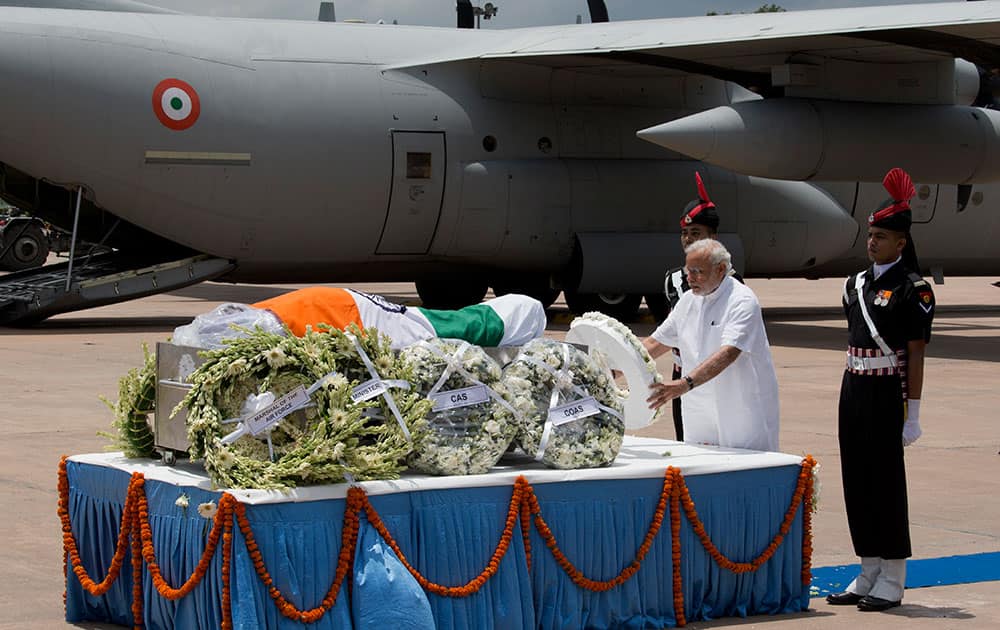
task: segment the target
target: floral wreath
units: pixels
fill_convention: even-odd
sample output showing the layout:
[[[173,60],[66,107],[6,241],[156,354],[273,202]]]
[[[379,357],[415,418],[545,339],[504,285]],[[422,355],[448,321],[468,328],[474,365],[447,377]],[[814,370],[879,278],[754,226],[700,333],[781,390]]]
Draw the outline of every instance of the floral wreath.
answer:
[[[406,456],[424,436],[425,417],[432,404],[414,392],[397,390],[372,398],[358,399],[357,387],[371,381],[370,372],[394,386],[408,379],[407,369],[392,355],[389,338],[372,329],[363,332],[355,326],[346,332],[322,325],[320,330],[308,329],[303,337],[277,335],[261,331],[247,332],[246,336],[228,340],[226,347],[202,353],[206,360],[190,378],[192,388],[178,407],[186,407],[190,457],[204,459],[205,468],[216,487],[278,489],[307,484],[321,484],[360,480],[396,478],[403,469]],[[309,403],[256,436],[247,431],[247,402],[267,392],[279,398],[299,388],[308,388]]]
[[[543,338],[529,342],[511,364],[504,369],[502,386],[512,394],[512,403],[521,424],[515,441],[524,452],[549,467],[569,469],[611,465],[620,450],[625,428],[622,419],[622,398],[606,367],[599,364],[588,354],[570,345]],[[557,406],[571,405],[587,397],[592,397],[596,406],[590,415],[564,423],[553,423],[551,416]]]
[[[433,338],[412,345],[402,350],[400,357],[412,373],[415,391],[440,401],[428,416],[428,432],[419,449],[415,449],[408,462],[412,469],[430,474],[443,475],[484,474],[497,463],[509,446],[517,429],[513,407],[505,399],[499,384],[502,374],[501,366],[481,348],[462,341]],[[463,398],[478,403],[462,404]],[[449,399],[457,395],[457,402]]]
[[[154,411],[156,394],[156,354],[150,352],[147,345],[143,344],[144,361],[142,368],[134,368],[119,380],[119,399],[113,403],[102,395],[101,400],[110,408],[114,415],[112,426],[113,432],[99,432],[100,436],[108,438],[112,441],[112,448],[122,451],[125,456],[131,458],[153,457],[155,453],[154,446],[154,435],[148,421],[148,415]]]

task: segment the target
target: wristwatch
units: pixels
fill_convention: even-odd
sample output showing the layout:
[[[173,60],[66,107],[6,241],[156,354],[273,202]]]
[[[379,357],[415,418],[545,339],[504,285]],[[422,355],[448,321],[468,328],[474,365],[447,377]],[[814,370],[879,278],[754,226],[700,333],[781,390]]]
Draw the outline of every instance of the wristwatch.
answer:
[[[686,375],[683,377],[687,384],[690,392],[695,386],[695,384],[693,380],[690,376]]]

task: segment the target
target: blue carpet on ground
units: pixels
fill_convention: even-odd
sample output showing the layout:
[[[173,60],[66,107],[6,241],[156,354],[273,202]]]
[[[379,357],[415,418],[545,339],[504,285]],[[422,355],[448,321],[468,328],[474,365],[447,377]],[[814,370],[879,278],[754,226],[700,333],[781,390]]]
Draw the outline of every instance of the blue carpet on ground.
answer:
[[[906,589],[926,587],[1000,580],[1000,552],[975,554],[923,559],[910,559],[907,564]],[[829,594],[844,591],[860,570],[860,564],[812,568],[811,597],[824,597]]]

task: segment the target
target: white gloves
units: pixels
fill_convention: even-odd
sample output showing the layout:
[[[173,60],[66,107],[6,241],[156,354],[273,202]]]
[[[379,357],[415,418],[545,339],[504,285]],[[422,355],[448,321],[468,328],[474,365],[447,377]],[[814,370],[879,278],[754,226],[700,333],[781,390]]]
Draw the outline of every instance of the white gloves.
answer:
[[[913,444],[920,437],[922,433],[919,422],[920,399],[910,399],[907,403],[907,417],[902,428],[902,443],[904,447]]]

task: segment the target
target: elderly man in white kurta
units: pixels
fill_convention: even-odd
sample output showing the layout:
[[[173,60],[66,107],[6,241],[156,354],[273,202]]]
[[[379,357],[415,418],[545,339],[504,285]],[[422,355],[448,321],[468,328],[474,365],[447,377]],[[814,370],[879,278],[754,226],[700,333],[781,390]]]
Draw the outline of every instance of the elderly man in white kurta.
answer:
[[[654,358],[676,348],[681,352],[687,372],[679,379],[650,387],[650,408],[657,408],[680,395],[683,409],[684,437],[686,442],[769,451],[778,450],[779,413],[777,381],[759,303],[752,290],[730,277],[731,255],[720,242],[708,239],[693,243],[686,250],[686,271],[691,290],[682,297],[668,317],[644,343]]]

